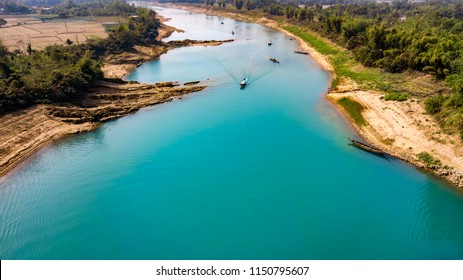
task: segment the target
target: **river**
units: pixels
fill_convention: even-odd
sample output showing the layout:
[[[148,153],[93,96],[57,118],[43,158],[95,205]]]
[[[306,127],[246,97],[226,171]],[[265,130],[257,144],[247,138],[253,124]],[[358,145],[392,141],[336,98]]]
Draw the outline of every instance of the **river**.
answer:
[[[92,132],[65,138],[42,150],[0,183],[0,259],[463,259],[463,193],[435,177],[399,160],[373,155],[349,145],[347,138],[354,135],[348,124],[325,99],[329,77],[310,57],[294,53],[298,43],[285,35],[259,25],[173,9],[157,9],[161,15],[171,18],[170,24],[187,32],[174,34],[171,39],[235,39],[235,42],[215,47],[188,47],[171,50],[158,60],[142,65],[126,78],[143,82],[200,80],[210,86],[205,90],[166,104],[145,109],[133,115],[109,122]],[[250,79],[245,89],[238,88],[243,77]],[[276,57],[281,63],[273,64],[268,57]]]

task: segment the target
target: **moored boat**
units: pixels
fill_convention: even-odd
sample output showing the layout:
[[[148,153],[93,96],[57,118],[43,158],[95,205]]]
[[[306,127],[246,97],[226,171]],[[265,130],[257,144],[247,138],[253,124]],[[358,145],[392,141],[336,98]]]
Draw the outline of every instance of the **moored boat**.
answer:
[[[272,45],[272,41],[269,41],[268,44],[268,46],[271,46]]]
[[[361,141],[354,140],[350,138],[348,138],[352,143],[355,146],[359,148],[375,154],[383,155],[385,154],[384,151],[383,151],[377,147],[375,147],[375,146],[360,142]]]
[[[271,61],[275,63],[281,63],[275,58],[270,58],[270,62]]]
[[[304,55],[308,55],[308,52],[300,51],[294,51],[294,53],[303,54]]]

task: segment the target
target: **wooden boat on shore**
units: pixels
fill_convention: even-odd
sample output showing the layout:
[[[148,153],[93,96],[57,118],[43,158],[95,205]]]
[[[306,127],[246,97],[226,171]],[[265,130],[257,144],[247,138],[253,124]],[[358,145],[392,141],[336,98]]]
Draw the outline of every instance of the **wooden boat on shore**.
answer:
[[[294,51],[294,53],[303,54],[304,55],[308,55],[308,52],[300,51]]]
[[[384,155],[384,151],[374,146],[354,140],[350,138],[348,138],[352,143],[355,146],[359,148],[375,154],[382,155]]]
[[[275,58],[270,58],[270,62],[271,61],[275,63],[281,63]]]

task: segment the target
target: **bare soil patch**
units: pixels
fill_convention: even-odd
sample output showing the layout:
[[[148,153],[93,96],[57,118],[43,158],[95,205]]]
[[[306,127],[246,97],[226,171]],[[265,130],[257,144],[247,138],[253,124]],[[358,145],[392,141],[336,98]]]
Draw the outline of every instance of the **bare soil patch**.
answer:
[[[0,28],[0,38],[5,46],[6,46],[11,50],[19,49],[25,51],[29,43],[30,43],[33,49],[42,49],[49,45],[58,44],[65,44],[68,39],[75,43],[82,43],[91,38],[105,38],[109,35],[106,32],[102,22],[92,21],[49,22],[43,22],[35,20],[26,21],[16,17],[11,23],[9,18],[8,20],[8,26]]]

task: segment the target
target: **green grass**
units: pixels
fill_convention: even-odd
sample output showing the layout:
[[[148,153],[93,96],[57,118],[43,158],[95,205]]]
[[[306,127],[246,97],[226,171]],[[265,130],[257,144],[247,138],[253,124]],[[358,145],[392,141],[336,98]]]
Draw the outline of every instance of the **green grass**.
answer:
[[[389,101],[389,100],[396,101],[404,101],[408,99],[409,97],[409,95],[405,93],[393,92],[394,93],[389,93],[385,95],[384,100]]]
[[[436,88],[435,81],[427,81],[423,80],[422,74],[410,73],[389,73],[379,68],[365,67],[359,62],[355,58],[351,51],[347,50],[324,38],[306,26],[301,26],[294,22],[289,21],[283,16],[272,16],[256,10],[249,11],[243,10],[239,11],[232,5],[228,5],[224,11],[233,12],[250,17],[257,21],[262,17],[266,17],[277,22],[279,27],[302,39],[317,50],[316,51],[326,56],[329,62],[333,67],[336,77],[332,82],[331,88],[335,88],[339,85],[341,80],[345,79],[354,81],[361,90],[375,90],[387,93],[406,93],[412,96],[419,97],[423,90],[434,92]],[[417,87],[416,78],[419,78],[420,87]]]
[[[426,152],[421,152],[416,155],[418,159],[424,163],[427,167],[439,166],[441,165],[441,161],[439,159],[435,159],[432,155]]]
[[[281,28],[301,38],[308,43],[320,53],[327,56],[334,69],[337,78],[333,82],[332,87],[336,87],[339,83],[339,78],[343,77],[346,78],[351,79],[364,89],[375,89],[389,92],[390,87],[390,75],[383,73],[380,69],[362,67],[360,63],[355,60],[350,51],[341,48],[328,43],[318,35],[310,31],[300,27],[292,25],[286,25]]]
[[[115,32],[121,25],[124,30],[128,30],[128,23],[120,23],[115,24],[106,24],[104,25],[106,33],[107,32]]]
[[[331,46],[321,39],[320,37],[306,31],[299,27],[291,25],[286,25],[281,28],[301,38],[305,41],[307,42],[313,47],[320,53],[324,55],[328,55],[335,54],[339,53],[339,50],[336,48]]]
[[[336,102],[340,105],[341,105],[354,121],[359,127],[366,125],[366,122],[361,113],[364,109],[364,107],[359,103],[347,97],[343,97]]]
[[[58,14],[44,14],[42,15],[38,15],[37,17],[42,20],[58,19],[59,18]]]

